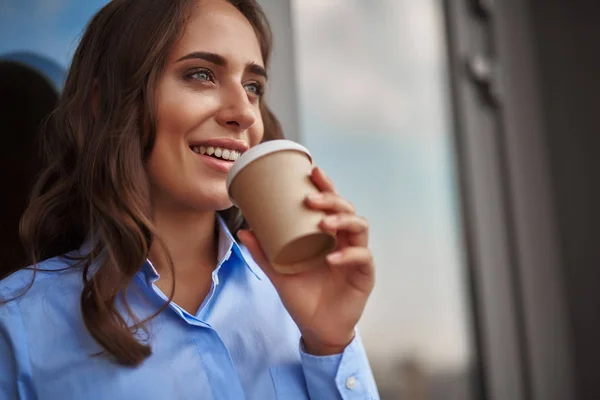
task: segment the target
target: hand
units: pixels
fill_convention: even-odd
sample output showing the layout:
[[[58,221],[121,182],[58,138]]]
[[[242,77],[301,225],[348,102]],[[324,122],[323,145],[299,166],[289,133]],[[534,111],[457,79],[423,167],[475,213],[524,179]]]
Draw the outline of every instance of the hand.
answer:
[[[311,179],[322,193],[306,198],[306,205],[311,208],[324,211],[327,215],[320,223],[321,230],[335,234],[337,243],[334,251],[327,256],[325,260],[317,261],[320,265],[307,271],[292,275],[280,274],[272,268],[253,233],[245,230],[238,232],[238,236],[256,261],[272,282],[287,310],[300,330],[307,352],[318,355],[339,354],[353,340],[355,327],[362,314],[374,284],[374,265],[371,251],[368,248],[368,223],[364,218],[357,216],[352,204],[337,194],[332,183],[319,168],[313,168]]]

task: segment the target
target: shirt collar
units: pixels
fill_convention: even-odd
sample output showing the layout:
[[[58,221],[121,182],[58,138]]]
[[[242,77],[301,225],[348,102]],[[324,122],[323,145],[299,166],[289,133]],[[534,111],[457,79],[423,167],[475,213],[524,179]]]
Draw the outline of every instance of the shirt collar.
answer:
[[[259,268],[247,250],[245,251],[239,246],[222,217],[217,212],[216,216],[216,220],[218,232],[218,244],[217,253],[218,259],[217,266],[221,265],[233,256],[237,258],[239,262],[245,265],[258,280],[262,280],[259,272]],[[151,281],[156,281],[160,276],[152,264],[150,260],[146,260],[141,270],[145,277]]]
[[[252,257],[248,253],[243,251],[234,238],[222,217],[217,213],[217,223],[219,231],[218,238],[218,264],[223,263],[230,250],[232,255],[235,254],[239,259],[252,273],[257,279],[262,280],[257,270],[258,267]]]

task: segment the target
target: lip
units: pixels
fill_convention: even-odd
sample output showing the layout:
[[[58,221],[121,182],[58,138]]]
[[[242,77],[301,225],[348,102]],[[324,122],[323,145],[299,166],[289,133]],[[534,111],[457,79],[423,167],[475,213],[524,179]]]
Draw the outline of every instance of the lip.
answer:
[[[199,140],[194,140],[189,142],[190,148],[199,146],[210,147],[219,147],[237,151],[240,153],[243,153],[248,150],[249,147],[247,143],[241,140],[232,139],[228,138],[211,138],[213,139]]]
[[[201,161],[211,168],[219,172],[224,173],[228,173],[232,166],[234,162],[230,161],[221,160],[210,156],[198,154],[199,153],[193,153],[199,157]]]

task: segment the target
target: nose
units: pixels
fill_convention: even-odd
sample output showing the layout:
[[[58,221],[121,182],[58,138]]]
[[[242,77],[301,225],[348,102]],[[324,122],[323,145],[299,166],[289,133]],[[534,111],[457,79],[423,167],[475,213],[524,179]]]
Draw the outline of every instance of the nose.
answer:
[[[250,128],[256,122],[256,112],[258,112],[258,108],[254,106],[248,98],[248,94],[244,88],[240,86],[230,88],[222,92],[222,104],[217,114],[217,122],[222,126],[228,129],[238,131],[244,131]]]

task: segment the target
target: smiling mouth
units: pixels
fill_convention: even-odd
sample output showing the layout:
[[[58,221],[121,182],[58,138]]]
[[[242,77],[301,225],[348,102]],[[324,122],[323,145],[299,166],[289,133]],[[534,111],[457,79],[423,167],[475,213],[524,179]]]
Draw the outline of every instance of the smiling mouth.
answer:
[[[205,155],[219,160],[233,162],[238,159],[241,153],[238,151],[221,147],[217,147],[209,146],[210,147],[202,146],[190,146],[191,150],[196,153],[201,155]]]

